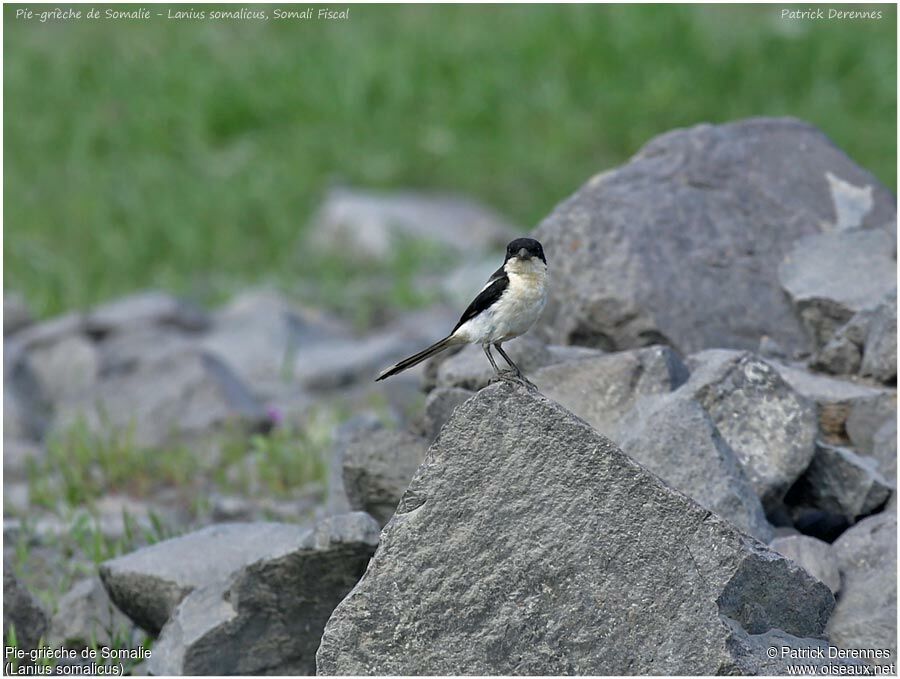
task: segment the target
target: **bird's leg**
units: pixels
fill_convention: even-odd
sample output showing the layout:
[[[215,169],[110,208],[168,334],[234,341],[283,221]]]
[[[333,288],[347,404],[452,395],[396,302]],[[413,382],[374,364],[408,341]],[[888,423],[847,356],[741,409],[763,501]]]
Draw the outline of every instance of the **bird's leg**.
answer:
[[[490,344],[483,344],[483,349],[495,372],[498,376],[501,373],[490,351]]]
[[[503,350],[501,343],[497,342],[494,346],[503,358],[515,371],[517,377],[527,385],[533,388],[537,388],[531,381],[526,378],[520,369],[509,357]]]

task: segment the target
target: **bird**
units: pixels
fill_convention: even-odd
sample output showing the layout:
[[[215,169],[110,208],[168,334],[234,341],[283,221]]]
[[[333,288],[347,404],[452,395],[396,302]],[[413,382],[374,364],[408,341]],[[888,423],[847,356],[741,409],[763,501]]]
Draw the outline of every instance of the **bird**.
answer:
[[[507,245],[504,263],[492,276],[463,313],[455,327],[447,336],[421,351],[382,371],[374,381],[380,381],[404,371],[451,347],[464,344],[480,344],[498,378],[504,378],[509,374],[499,369],[491,352],[492,345],[518,377],[528,383],[522,372],[502,348],[502,343],[524,334],[530,330],[539,318],[547,299],[549,277],[546,257],[541,243],[533,238],[516,238]]]

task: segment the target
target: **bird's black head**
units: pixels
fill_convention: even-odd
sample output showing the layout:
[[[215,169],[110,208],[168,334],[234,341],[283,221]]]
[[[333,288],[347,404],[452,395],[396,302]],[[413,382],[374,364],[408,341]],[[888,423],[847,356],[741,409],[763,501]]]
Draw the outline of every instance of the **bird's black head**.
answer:
[[[546,264],[546,260],[542,246],[540,242],[531,238],[519,238],[510,242],[507,247],[505,261],[515,257],[522,259],[530,259],[533,257],[538,258]]]

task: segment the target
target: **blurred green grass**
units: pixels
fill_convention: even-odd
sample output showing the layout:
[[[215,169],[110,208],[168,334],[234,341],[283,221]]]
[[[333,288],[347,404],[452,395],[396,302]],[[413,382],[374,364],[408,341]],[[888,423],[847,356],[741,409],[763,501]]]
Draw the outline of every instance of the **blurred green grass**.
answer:
[[[778,6],[354,6],[349,22],[89,21],[39,24],[14,19],[15,5],[4,6],[5,286],[22,291],[39,315],[50,314],[149,286],[163,287],[209,302],[243,285],[265,281],[311,296],[339,305],[342,284],[356,272],[339,258],[303,260],[301,233],[328,184],[338,181],[367,187],[417,187],[453,190],[481,198],[529,229],[592,174],[623,162],[651,137],[674,127],[760,115],[792,115],[811,121],[892,189],[896,181],[896,8],[881,4],[885,17],[877,21],[783,21]]]

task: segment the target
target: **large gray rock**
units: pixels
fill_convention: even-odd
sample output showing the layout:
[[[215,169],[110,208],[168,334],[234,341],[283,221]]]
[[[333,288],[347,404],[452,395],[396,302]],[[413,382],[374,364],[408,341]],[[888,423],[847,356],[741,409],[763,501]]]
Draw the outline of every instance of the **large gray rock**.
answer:
[[[691,356],[688,360],[692,378],[681,388],[705,408],[724,439],[735,452],[753,486],[767,510],[778,506],[785,493],[806,468],[814,455],[817,426],[815,406],[792,389],[769,364],[749,353],[718,350],[708,350]]]
[[[816,452],[808,468],[790,493],[792,503],[815,508],[843,516],[851,524],[858,518],[870,514],[883,505],[891,495],[893,487],[878,471],[878,464],[875,459],[858,455],[850,449],[818,442]]]
[[[827,585],[833,593],[837,593],[841,586],[841,580],[837,562],[830,544],[812,537],[798,534],[778,537],[771,541],[770,548],[797,563],[812,575]]]
[[[387,258],[393,251],[398,238],[431,241],[468,256],[475,252],[502,247],[522,232],[518,228],[490,209],[458,196],[409,192],[378,193],[345,188],[336,188],[331,190],[313,220],[310,231],[313,246],[339,250],[343,256]]]
[[[856,313],[876,303],[896,286],[896,237],[887,231],[882,229],[856,229],[810,235],[797,240],[780,265],[778,273],[781,284],[791,299],[802,322],[818,348],[827,343],[839,328],[849,321]]]
[[[10,645],[10,626],[14,628],[16,642],[18,647],[27,651],[36,648],[39,642],[45,635],[48,625],[48,616],[42,605],[15,576],[12,566],[8,562],[4,564],[3,591],[3,638],[5,647]]]
[[[176,606],[193,590],[223,579],[240,569],[262,558],[281,556],[298,548],[306,537],[307,530],[297,525],[272,523],[216,524],[183,536],[166,540],[106,562],[100,566],[100,576],[111,599],[119,609],[138,625],[155,636],[171,615]]]
[[[723,125],[702,125],[666,133],[650,141],[626,165],[594,177],[543,221],[535,235],[543,244],[553,271],[554,282],[543,323],[550,340],[614,350],[666,342],[687,353],[710,347],[755,349],[765,334],[790,353],[810,348],[808,338],[778,282],[776,269],[799,237],[831,230],[872,226],[885,231],[896,215],[895,197],[869,173],[856,165],[813,126],[794,119],[751,119]]]
[[[298,544],[284,554],[261,559],[245,567],[226,579],[195,591],[180,604],[155,645],[148,667],[154,675],[293,674],[309,675],[315,673],[315,655],[325,623],[335,607],[349,592],[363,573],[378,543],[379,529],[373,518],[361,513],[326,518]]]
[[[342,469],[343,483],[351,509],[364,511],[372,515],[382,525],[386,524],[393,515],[399,501],[414,473],[424,458],[427,445],[426,440],[408,432],[384,429],[355,436],[343,449]]]
[[[85,647],[94,644],[112,646],[118,639],[131,638],[135,631],[133,623],[112,603],[99,577],[95,576],[78,581],[59,601],[57,609],[50,621],[48,640],[53,647]]]
[[[846,433],[854,448],[865,454],[871,454],[874,449],[876,433],[890,420],[896,421],[897,415],[897,396],[895,390],[888,390],[854,401],[845,424]]]
[[[897,659],[897,577],[897,512],[889,511],[867,518],[848,530],[832,545],[842,576],[842,587],[839,599],[827,628],[828,639],[837,646],[854,649],[890,649],[894,663]],[[885,664],[885,660],[877,660],[876,664]]]
[[[328,514],[333,515],[350,512],[350,501],[344,486],[343,475],[343,464],[346,448],[356,440],[370,436],[382,430],[384,425],[376,414],[371,412],[364,412],[355,415],[347,421],[336,427],[332,433],[332,444],[328,477],[328,487],[326,509]]]
[[[765,542],[772,538],[772,529],[766,518],[760,501],[746,477],[733,451],[725,442],[705,411],[697,402],[678,393],[641,398],[619,425],[615,440],[627,454],[659,476],[668,484],[689,496],[701,505],[728,520],[741,530]]]
[[[538,370],[531,378],[545,396],[559,403],[584,419],[599,432],[617,441],[620,420],[641,397],[672,392],[687,380],[689,371],[671,348],[659,346],[615,353],[553,365]]]
[[[189,350],[153,361],[141,362],[133,371],[111,375],[96,386],[85,399],[67,403],[58,411],[54,424],[56,430],[63,430],[76,421],[83,420],[91,430],[104,434],[110,429],[123,431],[130,430],[136,445],[151,447],[164,445],[174,440],[190,441],[207,436],[211,431],[231,423],[250,431],[266,429],[271,423],[268,414],[247,388],[221,360],[201,351]]]
[[[667,486],[561,406],[524,387],[506,383],[491,386],[457,408],[407,490],[363,579],[337,608],[326,626],[317,656],[319,674],[550,674],[729,673],[757,663],[755,658],[736,658],[731,641],[777,628],[798,637],[821,635],[833,604],[829,589],[790,562]]]

